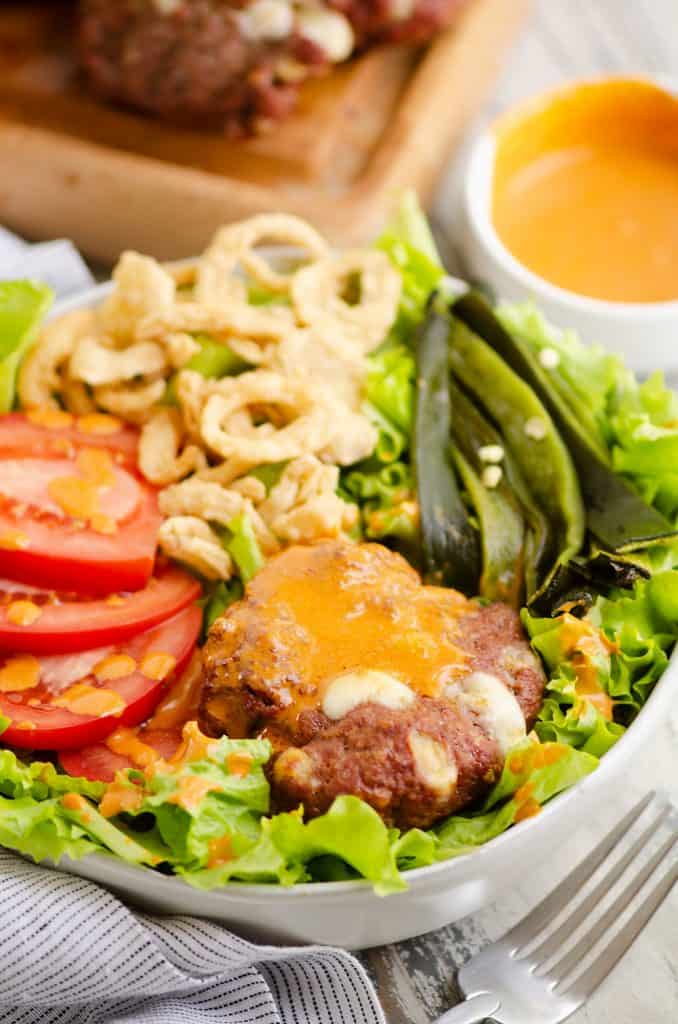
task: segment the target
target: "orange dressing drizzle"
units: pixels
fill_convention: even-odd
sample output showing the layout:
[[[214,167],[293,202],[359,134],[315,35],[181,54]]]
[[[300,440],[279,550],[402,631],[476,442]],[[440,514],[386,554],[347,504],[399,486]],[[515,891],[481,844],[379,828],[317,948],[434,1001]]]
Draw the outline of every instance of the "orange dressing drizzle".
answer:
[[[39,660],[31,655],[18,655],[8,660],[0,670],[0,692],[8,693],[25,691],[33,688],[39,684],[41,673],[41,666]]]
[[[141,790],[126,783],[115,781],[109,784],[99,805],[99,811],[104,817],[109,818],[124,812],[137,812],[143,803],[143,794]]]
[[[214,868],[222,865],[234,859],[234,855],[230,836],[224,834],[224,836],[211,840],[208,845],[208,855],[207,868]]]
[[[32,601],[28,600],[17,600],[11,602],[6,609],[6,620],[14,625],[23,626],[29,626],[35,622],[42,614],[42,609]]]
[[[181,776],[178,782],[177,791],[168,798],[168,802],[176,804],[189,812],[196,810],[204,798],[210,791],[214,791],[220,788],[215,782],[197,775],[190,775]]]
[[[176,658],[169,654],[159,652],[153,653],[152,652],[145,655],[142,660],[139,667],[142,674],[148,678],[158,681],[164,680],[174,669],[176,665]]]
[[[196,718],[199,704],[202,679],[202,660],[200,652],[196,651],[193,655],[186,669],[170,687],[168,691],[157,706],[154,714],[147,724],[149,729],[174,729]]]
[[[85,683],[76,683],[59,696],[52,700],[52,705],[65,708],[72,713],[78,715],[98,717],[108,715],[116,717],[122,714],[127,705],[123,698],[118,694],[111,690],[95,687]]]
[[[66,429],[73,425],[74,420],[74,416],[70,413],[64,410],[39,407],[38,408],[30,409],[26,414],[27,419],[36,425],[42,426],[53,430]]]
[[[602,631],[589,622],[566,613],[562,616],[561,639],[561,649],[565,657],[569,655],[576,679],[575,687],[577,695],[589,701],[596,707],[606,720],[613,720],[614,703],[600,684],[598,670],[595,663],[595,658],[601,655],[607,655],[617,650],[617,645],[608,639]]]
[[[47,489],[51,498],[68,517],[76,519],[88,519],[99,513],[99,489],[96,483],[78,476],[70,476],[66,477],[57,477],[50,481]]]
[[[134,658],[126,654],[112,654],[107,656],[95,665],[92,672],[100,682],[115,680],[126,677],[136,671],[137,664]]]
[[[115,753],[128,758],[138,767],[144,769],[155,763],[159,758],[157,751],[149,745],[140,740],[136,731],[125,727],[121,727],[113,732],[106,740],[106,745]]]
[[[9,550],[22,550],[28,547],[30,543],[30,538],[23,532],[16,530],[9,530],[0,535],[0,547]]]
[[[121,430],[123,425],[121,421],[115,417],[101,413],[90,413],[77,418],[77,426],[80,432],[98,435],[110,435],[116,433]]]
[[[517,823],[528,818],[538,815],[541,811],[541,805],[534,798],[530,798],[519,806],[514,817],[514,822]]]
[[[244,778],[248,776],[252,766],[253,760],[251,756],[243,753],[233,753],[227,756],[226,762],[229,773],[236,776]]]

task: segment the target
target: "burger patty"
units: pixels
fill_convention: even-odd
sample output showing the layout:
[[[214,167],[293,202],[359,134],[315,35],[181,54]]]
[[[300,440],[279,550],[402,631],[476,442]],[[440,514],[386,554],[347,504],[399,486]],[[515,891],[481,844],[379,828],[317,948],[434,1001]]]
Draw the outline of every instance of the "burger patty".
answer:
[[[227,134],[238,135],[258,130],[284,117],[294,107],[301,83],[351,56],[356,48],[382,41],[423,41],[449,21],[465,0],[330,0],[311,4],[300,0],[115,0],[81,0],[80,47],[82,65],[92,86],[103,97],[179,123],[223,129]]]
[[[379,545],[326,541],[306,547],[292,547],[271,559],[248,586],[244,597],[213,624],[204,651],[205,676],[200,709],[200,726],[208,735],[239,737],[261,736],[270,740],[275,752],[270,769],[274,807],[285,810],[303,804],[307,817],[325,812],[338,794],[355,794],[371,804],[390,825],[424,827],[480,798],[500,775],[507,750],[526,735],[541,706],[545,675],[525,638],[516,612],[502,604],[483,606],[452,590],[422,585],[416,572],[400,556]]]

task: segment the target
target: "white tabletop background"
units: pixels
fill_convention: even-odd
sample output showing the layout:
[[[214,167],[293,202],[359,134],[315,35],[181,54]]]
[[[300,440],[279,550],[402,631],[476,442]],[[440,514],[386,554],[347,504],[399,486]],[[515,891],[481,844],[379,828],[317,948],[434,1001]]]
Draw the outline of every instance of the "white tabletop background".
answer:
[[[595,822],[581,822],[579,830],[548,864],[477,917],[442,932],[369,955],[370,963],[382,982],[380,987],[391,1021],[425,1024],[456,999],[450,964],[450,952],[458,962],[488,939],[499,937],[533,906],[593,846],[602,833],[647,790],[658,787],[669,791],[678,802],[678,708],[672,720],[628,770],[618,789],[611,791]],[[474,130],[514,101],[569,79],[610,73],[675,75],[678,82],[678,0],[535,0],[533,14],[507,60],[501,77]],[[588,1006],[571,1017],[572,1024],[678,1024],[678,890],[672,895]],[[445,254],[449,260],[454,254],[454,211],[456,187],[462,154],[452,165],[438,195],[435,221],[451,244]]]

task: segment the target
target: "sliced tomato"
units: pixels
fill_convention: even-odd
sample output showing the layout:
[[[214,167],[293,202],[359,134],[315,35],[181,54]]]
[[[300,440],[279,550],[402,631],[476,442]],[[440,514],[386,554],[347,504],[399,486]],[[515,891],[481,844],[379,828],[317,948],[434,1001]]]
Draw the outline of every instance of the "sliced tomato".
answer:
[[[194,604],[157,626],[134,637],[119,648],[92,650],[69,655],[45,656],[32,660],[32,656],[23,654],[7,660],[0,667],[0,714],[9,719],[11,724],[0,736],[0,742],[9,746],[39,750],[58,750],[79,748],[102,740],[120,725],[136,726],[149,717],[169,684],[184,669],[195,647],[202,621],[201,610]],[[76,713],[62,703],[72,704],[75,686],[79,683],[97,692],[87,691],[88,698],[106,708],[118,697],[122,699],[122,708],[101,713]],[[134,670],[119,678],[96,678],[93,673],[94,665],[118,654],[134,660]],[[26,671],[16,671],[16,675],[24,677],[14,692],[8,692],[18,659],[38,674],[36,684],[26,689]],[[151,668],[147,659],[156,654],[169,656],[172,660],[171,673],[161,679],[152,678],[156,665]]]
[[[39,409],[23,413],[12,413],[0,417],[0,454],[5,455],[13,452],[24,453],[29,452],[34,456],[58,457],[69,453],[72,447],[95,447],[117,453],[126,465],[136,466],[139,431],[124,424],[117,418],[99,413],[78,417],[60,411]]]
[[[112,750],[104,743],[96,743],[78,750],[62,752],[59,756],[59,761],[63,769],[73,777],[83,777],[93,781],[112,782],[117,772],[135,767],[134,762],[129,758]],[[141,742],[155,750],[159,758],[169,760],[180,746],[182,739],[180,730],[140,730],[138,737]]]
[[[105,598],[79,598],[75,595],[60,595],[45,589],[29,587],[24,591],[21,584],[0,579],[0,651],[37,654],[62,653],[120,643],[170,617],[200,597],[201,589],[196,579],[176,566],[159,566],[144,589],[129,593],[109,595]]]
[[[155,490],[143,480],[134,467],[133,455],[136,451],[136,433],[127,428],[116,428],[114,433],[89,435],[74,427],[51,431],[16,414],[0,418],[0,563],[4,575],[23,582],[59,590],[98,595],[143,588],[152,574],[158,532],[161,522]]]

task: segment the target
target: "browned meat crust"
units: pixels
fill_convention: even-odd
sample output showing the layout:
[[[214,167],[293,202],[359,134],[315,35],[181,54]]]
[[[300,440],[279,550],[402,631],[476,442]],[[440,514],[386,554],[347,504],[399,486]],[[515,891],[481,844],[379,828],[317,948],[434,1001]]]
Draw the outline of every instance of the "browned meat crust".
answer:
[[[494,686],[515,696],[514,713],[530,727],[540,707],[545,678],[512,608],[498,604],[483,607],[453,591],[423,585],[405,560],[380,545],[327,541],[306,547],[292,547],[272,559],[248,586],[245,597],[212,626],[204,652],[205,678],[200,710],[200,727],[210,735],[266,736],[277,753],[271,776],[275,805],[284,809],[303,803],[308,816],[323,812],[339,793],[353,793],[370,802],[389,823],[425,826],[478,798],[496,779],[504,758],[492,725],[478,707],[458,697],[456,687],[476,673],[494,677]],[[333,680],[368,669],[401,681],[416,695],[403,705],[389,706],[377,702],[350,704],[332,719],[324,699]]]
[[[331,64],[324,47],[295,28],[277,41],[253,40],[243,34],[241,16],[254,0],[81,0],[80,47],[82,65],[92,86],[103,97],[187,126],[216,127],[234,136],[258,130],[286,116],[295,105],[300,83],[326,70]],[[385,40],[421,42],[452,18],[465,0],[416,0],[410,17],[394,18],[393,0],[332,0],[324,5],[345,15],[354,25],[357,46]]]
[[[316,816],[327,810],[336,796],[349,793],[362,798],[378,811],[387,823],[402,828],[427,826],[478,799],[499,776],[503,761],[499,748],[472,714],[458,705],[423,697],[405,711],[393,710],[374,704],[360,706],[300,749],[292,747],[276,761],[272,775],[274,798],[278,810],[293,809],[302,803],[308,817]],[[409,739],[414,732],[441,745],[450,763],[456,764],[456,782],[447,786],[444,778],[433,788],[422,780]]]

